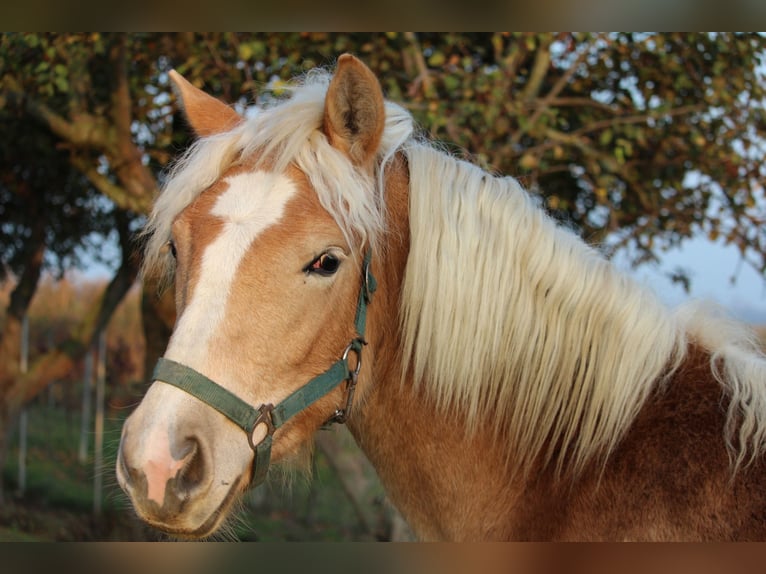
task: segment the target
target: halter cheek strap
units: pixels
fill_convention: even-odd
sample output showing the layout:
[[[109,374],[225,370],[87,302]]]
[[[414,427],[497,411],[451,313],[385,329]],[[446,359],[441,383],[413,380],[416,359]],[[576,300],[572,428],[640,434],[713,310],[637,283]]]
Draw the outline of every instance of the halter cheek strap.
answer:
[[[159,358],[153,373],[153,379],[173,385],[188,393],[222,413],[243,430],[254,453],[251,484],[258,485],[265,479],[269,467],[273,433],[291,418],[337,387],[342,382],[347,381],[347,395],[345,408],[336,410],[327,423],[343,423],[347,420],[352,404],[354,392],[362,362],[362,348],[366,343],[363,337],[365,332],[367,307],[377,286],[376,282],[370,271],[370,251],[365,254],[362,272],[362,281],[355,318],[356,337],[349,343],[341,357],[328,370],[312,379],[275,406],[271,404],[263,404],[257,409],[204,375],[189,367],[165,358]],[[253,433],[262,423],[266,428],[266,437],[254,445]],[[352,351],[356,356],[355,366],[351,368],[348,359]]]

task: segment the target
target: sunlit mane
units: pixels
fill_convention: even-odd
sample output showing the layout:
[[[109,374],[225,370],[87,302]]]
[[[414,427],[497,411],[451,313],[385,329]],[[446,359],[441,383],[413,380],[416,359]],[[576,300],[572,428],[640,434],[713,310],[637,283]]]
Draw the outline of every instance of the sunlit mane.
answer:
[[[715,373],[732,399],[726,436],[736,468],[747,456],[763,449],[766,411],[766,363],[741,328],[695,305],[672,315],[653,293],[618,271],[597,252],[573,234],[555,224],[513,178],[499,178],[424,145],[409,146],[411,247],[406,269],[402,321],[406,356],[418,382],[431,390],[441,406],[466,419],[470,429],[491,424],[513,454],[512,464],[523,472],[541,459],[576,472],[595,457],[607,455],[617,444],[648,397],[681,364],[689,339],[714,352]]]
[[[331,146],[322,131],[324,102],[331,75],[323,70],[314,70],[292,86],[282,87],[290,98],[273,98],[273,103],[265,107],[250,109],[250,116],[230,131],[200,139],[175,163],[156,202],[144,232],[147,239],[144,257],[144,273],[161,270],[165,261],[162,248],[170,237],[170,229],[174,218],[198,196],[212,185],[232,166],[256,154],[275,171],[281,171],[293,163],[308,176],[323,206],[336,218],[351,244],[354,237],[361,244],[376,244],[384,227],[385,210],[380,192],[384,187],[376,180],[354,168],[343,154]],[[379,165],[383,165],[413,132],[412,117],[400,106],[387,101],[385,134],[379,152]]]

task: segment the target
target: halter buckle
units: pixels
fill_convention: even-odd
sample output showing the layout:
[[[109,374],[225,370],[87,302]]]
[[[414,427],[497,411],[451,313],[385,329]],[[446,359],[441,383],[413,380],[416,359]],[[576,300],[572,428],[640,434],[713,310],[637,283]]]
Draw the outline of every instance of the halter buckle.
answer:
[[[272,436],[276,429],[272,417],[272,412],[275,408],[273,404],[269,403],[263,404],[258,408],[259,415],[253,424],[252,429],[247,435],[250,448],[255,451],[258,446],[254,444],[253,435],[260,424],[265,424],[267,428],[267,432],[264,438]],[[263,442],[263,440],[258,442],[259,444]]]

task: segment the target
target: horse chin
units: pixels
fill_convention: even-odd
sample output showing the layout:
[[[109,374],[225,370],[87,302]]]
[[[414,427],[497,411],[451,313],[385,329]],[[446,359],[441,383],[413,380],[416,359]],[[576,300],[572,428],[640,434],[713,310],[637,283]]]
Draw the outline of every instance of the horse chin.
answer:
[[[175,538],[187,540],[197,540],[207,538],[214,535],[220,528],[232,511],[234,504],[245,487],[240,480],[231,485],[219,504],[211,510],[204,510],[205,500],[190,500],[184,509],[174,516],[166,518],[159,516],[151,510],[157,505],[143,505],[134,500],[133,504],[138,516],[150,526]]]

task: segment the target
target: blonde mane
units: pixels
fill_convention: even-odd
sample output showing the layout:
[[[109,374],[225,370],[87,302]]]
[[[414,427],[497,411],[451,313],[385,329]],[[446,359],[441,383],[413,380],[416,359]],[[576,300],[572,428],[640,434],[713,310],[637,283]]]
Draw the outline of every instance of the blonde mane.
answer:
[[[352,245],[367,243],[377,250],[385,236],[384,172],[387,162],[398,150],[406,154],[409,163],[411,249],[406,266],[401,315],[406,370],[412,368],[416,383],[433,396],[439,408],[456,411],[472,431],[489,424],[514,456],[512,463],[523,472],[541,460],[577,472],[596,457],[605,457],[619,442],[652,392],[668,380],[684,360],[690,340],[711,352],[711,370],[731,399],[725,436],[735,467],[764,450],[766,439],[766,363],[745,328],[696,305],[672,313],[649,291],[621,273],[574,234],[556,225],[514,179],[494,177],[473,165],[460,161],[413,137],[413,118],[401,106],[386,102],[387,119],[375,178],[360,173],[322,134],[324,103],[330,74],[319,70],[288,90],[292,97],[258,110],[231,131],[198,140],[174,166],[146,226],[145,272],[164,267],[163,247],[169,239],[173,219],[232,166],[256,154],[279,172],[293,163],[308,176],[323,206],[333,215]]]
[[[725,436],[735,467],[763,450],[766,436],[766,362],[745,328],[696,303],[671,314],[653,293],[618,270],[582,240],[554,223],[513,178],[498,178],[425,145],[409,145],[411,246],[406,268],[402,318],[404,354],[417,382],[430,390],[440,406],[465,419],[470,431],[491,424],[514,458],[510,462],[520,471],[529,471],[536,462],[554,462],[559,470],[580,471],[597,456],[604,460],[626,432],[650,394],[667,381],[684,360],[690,340],[711,352],[711,368],[731,400]]]

